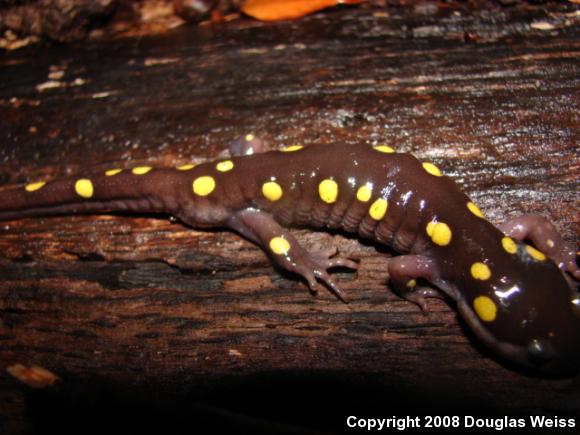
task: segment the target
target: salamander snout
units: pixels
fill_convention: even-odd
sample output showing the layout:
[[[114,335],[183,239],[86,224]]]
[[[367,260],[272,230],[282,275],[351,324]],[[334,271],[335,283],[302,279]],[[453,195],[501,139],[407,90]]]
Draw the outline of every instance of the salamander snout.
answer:
[[[543,339],[532,339],[527,347],[528,353],[532,359],[536,359],[540,362],[545,362],[551,360],[557,356],[556,350],[554,346],[550,341]]]
[[[573,375],[580,371],[580,348],[577,347],[578,339],[575,346],[574,343],[558,343],[549,339],[532,339],[527,346],[527,365],[540,372],[550,375]]]
[[[479,289],[472,301],[461,300],[459,306],[460,312],[476,334],[494,350],[506,360],[528,368],[537,373],[552,376],[569,376],[580,372],[580,295],[569,283],[563,274],[553,262],[522,262],[512,264],[513,275],[501,274],[496,281],[491,280]]]
[[[551,319],[550,327],[544,330],[544,333],[530,339],[525,350],[525,364],[535,369],[546,374],[559,375],[571,375],[580,372],[580,310],[577,310],[573,303],[571,307],[569,304],[560,308]]]
[[[574,359],[567,355],[563,352],[558,350],[555,344],[551,341],[547,339],[532,339],[527,346],[527,354],[530,366],[538,370],[547,374],[570,374],[578,371],[578,361],[574,362]]]

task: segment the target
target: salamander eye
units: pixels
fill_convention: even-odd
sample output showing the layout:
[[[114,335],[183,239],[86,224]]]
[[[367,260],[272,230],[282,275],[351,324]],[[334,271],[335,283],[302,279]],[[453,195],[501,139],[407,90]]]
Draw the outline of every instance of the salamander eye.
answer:
[[[554,347],[548,340],[542,339],[534,339],[529,342],[528,347],[528,351],[531,357],[538,360],[547,360],[552,359],[556,356],[556,352]]]

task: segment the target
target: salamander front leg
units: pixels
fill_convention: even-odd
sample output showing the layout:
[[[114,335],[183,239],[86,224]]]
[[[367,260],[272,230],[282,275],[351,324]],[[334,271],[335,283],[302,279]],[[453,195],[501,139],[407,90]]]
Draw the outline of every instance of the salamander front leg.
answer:
[[[253,209],[248,209],[235,213],[228,223],[228,227],[234,230],[263,248],[279,266],[287,270],[298,274],[306,280],[311,291],[316,293],[318,288],[318,280],[324,283],[339,299],[346,302],[346,297],[329,274],[328,269],[335,267],[346,267],[352,269],[358,269],[358,264],[351,260],[336,255],[337,249],[333,247],[314,253],[307,252],[289,232],[278,224],[268,213]]]
[[[432,283],[436,280],[437,275],[433,261],[426,257],[421,255],[401,255],[390,259],[388,265],[389,279],[397,293],[403,298],[418,305],[424,313],[427,311],[426,298],[443,298],[440,292],[432,288],[417,286],[417,279],[424,279]]]
[[[528,239],[541,251],[553,260],[563,270],[571,274],[576,280],[580,280],[580,270],[576,261],[576,251],[567,245],[555,228],[545,217],[538,215],[531,214],[511,219],[497,227],[506,235],[520,241]]]

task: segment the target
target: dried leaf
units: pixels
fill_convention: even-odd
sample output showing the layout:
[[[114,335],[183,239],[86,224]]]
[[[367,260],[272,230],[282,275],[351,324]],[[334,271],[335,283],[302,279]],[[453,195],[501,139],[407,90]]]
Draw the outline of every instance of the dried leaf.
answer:
[[[245,14],[262,21],[273,21],[280,20],[295,19],[320,10],[340,4],[351,4],[360,3],[362,0],[266,0],[249,0],[243,5],[242,10]]]
[[[28,366],[20,364],[15,364],[10,366],[6,369],[8,373],[20,381],[33,388],[44,388],[52,385],[60,379],[52,372],[42,367],[36,365]]]

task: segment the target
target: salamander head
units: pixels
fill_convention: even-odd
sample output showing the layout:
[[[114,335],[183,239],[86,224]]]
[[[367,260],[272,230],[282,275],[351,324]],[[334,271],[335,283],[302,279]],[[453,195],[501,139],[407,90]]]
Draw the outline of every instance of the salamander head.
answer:
[[[461,313],[474,332],[489,346],[499,354],[508,360],[546,374],[557,375],[570,375],[580,371],[580,295],[572,289],[563,274],[553,262],[543,256],[532,257],[526,252],[520,252],[516,259],[508,265],[495,264],[495,273],[486,280],[480,280],[459,303]]]

